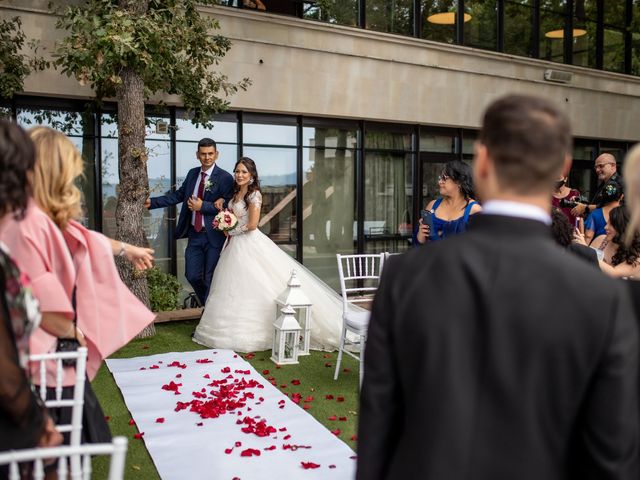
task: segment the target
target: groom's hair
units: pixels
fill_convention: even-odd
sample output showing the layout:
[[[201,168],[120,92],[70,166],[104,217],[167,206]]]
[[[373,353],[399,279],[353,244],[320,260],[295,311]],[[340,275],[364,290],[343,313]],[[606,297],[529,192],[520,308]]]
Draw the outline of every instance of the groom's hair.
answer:
[[[215,141],[210,138],[206,137],[201,139],[198,143],[198,150],[202,147],[214,147],[217,151],[217,146]]]
[[[561,171],[566,155],[572,152],[572,139],[569,119],[566,114],[547,99],[525,95],[510,95],[499,99],[489,106],[484,115],[482,128],[478,140],[486,147],[489,157],[493,160],[498,181],[501,186],[516,190],[523,194],[552,191],[553,185]]]

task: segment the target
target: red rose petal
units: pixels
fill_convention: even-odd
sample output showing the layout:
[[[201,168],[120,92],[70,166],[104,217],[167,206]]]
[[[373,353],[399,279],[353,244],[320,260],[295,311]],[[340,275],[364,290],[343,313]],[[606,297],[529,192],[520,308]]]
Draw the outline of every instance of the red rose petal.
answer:
[[[256,449],[249,448],[245,450],[244,449],[241,453],[241,456],[244,457],[259,456],[261,455],[261,451]]]
[[[345,368],[344,367],[343,372],[346,373],[350,372],[350,369],[349,368]]]
[[[328,400],[333,400],[334,398],[334,396],[330,394],[326,395],[325,394],[325,399]]]
[[[280,369],[282,367],[280,365],[276,365],[276,369]]]
[[[339,421],[347,421],[347,417],[339,417]]]
[[[323,358],[330,358],[333,357],[329,354],[325,354],[324,353]]]
[[[225,454],[231,454],[233,450],[233,448],[228,448],[224,450]]]
[[[336,421],[337,420],[337,416],[335,415],[331,415],[333,416],[328,417],[328,420],[332,421]]]
[[[231,370],[230,367],[225,367],[221,369],[221,373],[230,373]]]
[[[300,385],[301,381],[297,379],[293,379],[292,381],[291,379],[291,384],[294,385]]]
[[[271,451],[276,449],[277,447],[274,445],[270,445],[272,446],[266,447],[263,449],[266,450]]]
[[[128,423],[130,426],[135,425],[135,421],[132,419],[130,419]]]
[[[142,438],[144,434],[144,432],[142,432],[134,434],[134,439],[142,439]]]
[[[235,443],[235,447],[239,447],[243,444],[239,441],[236,441]]]
[[[109,416],[104,416],[105,421],[109,422],[107,421],[109,421],[111,417]]]
[[[308,410],[310,409],[310,405],[308,404],[304,404],[303,407],[304,410]]]
[[[333,366],[332,365],[332,364],[328,362],[327,362],[323,365],[328,368]]]
[[[262,374],[265,375],[269,375],[270,371],[267,369],[266,369],[262,371]]]
[[[337,436],[339,436],[341,434],[341,430],[339,429],[335,429],[330,432]]]
[[[351,440],[353,441],[357,441],[357,434],[356,436],[355,434],[351,436]]]
[[[315,469],[320,467],[320,465],[312,462],[301,462],[302,467],[305,469]]]
[[[199,422],[195,424],[197,425],[195,426],[199,426],[199,427],[203,426],[203,422]]]
[[[205,374],[204,376],[203,374],[203,378],[208,379],[210,379],[210,375],[209,374]]]
[[[344,400],[345,400],[343,396],[338,396],[336,399],[337,402],[344,402]]]
[[[332,464],[333,465],[329,465],[328,468],[333,469],[337,468],[336,467],[336,465]]]
[[[286,427],[282,427],[278,429],[280,430],[278,431],[282,432],[287,431],[287,428]]]
[[[315,399],[314,398],[313,396],[310,396],[306,397],[304,401],[306,403],[311,402]]]
[[[144,345],[143,344],[142,349],[149,349],[149,346],[148,345]]]
[[[287,440],[291,438],[291,436],[292,435],[288,434],[284,436],[283,439],[283,440]]]
[[[181,378],[182,376],[182,374],[176,374],[175,378]]]
[[[156,418],[155,422],[158,423],[163,423],[165,422],[165,418],[161,417],[157,418]]]
[[[245,354],[245,359],[251,360],[252,359],[255,357],[255,353],[254,353],[251,352],[246,355]]]

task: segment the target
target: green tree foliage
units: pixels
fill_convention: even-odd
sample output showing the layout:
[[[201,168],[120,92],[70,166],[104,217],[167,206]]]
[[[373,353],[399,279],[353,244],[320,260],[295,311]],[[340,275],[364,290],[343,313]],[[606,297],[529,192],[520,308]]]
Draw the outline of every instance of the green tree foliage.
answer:
[[[220,35],[210,35],[220,28],[217,20],[200,15],[195,4],[215,3],[211,1],[175,0],[149,0],[147,9],[140,15],[133,15],[116,0],[89,0],[81,4],[68,6],[60,12],[57,27],[68,32],[68,36],[57,44],[55,65],[61,67],[63,72],[78,79],[81,84],[91,86],[99,99],[116,96],[116,90],[122,84],[121,71],[126,68],[140,75],[144,85],[144,95],[146,99],[157,93],[180,94],[184,105],[193,115],[194,123],[208,125],[212,115],[224,111],[229,105],[227,100],[218,96],[222,93],[226,97],[246,88],[251,82],[246,78],[237,83],[230,82],[226,76],[212,70],[230,49],[231,41]]]
[[[150,308],[155,312],[176,310],[178,307],[179,292],[181,287],[176,277],[166,273],[155,267],[147,271],[147,278],[149,289]]]
[[[24,80],[32,71],[45,69],[49,63],[37,55],[37,43],[30,43],[29,46],[33,52],[34,56],[28,56],[22,53],[25,43],[26,38],[22,28],[21,18],[17,17],[9,19],[0,19],[0,98],[10,98],[23,90]]]

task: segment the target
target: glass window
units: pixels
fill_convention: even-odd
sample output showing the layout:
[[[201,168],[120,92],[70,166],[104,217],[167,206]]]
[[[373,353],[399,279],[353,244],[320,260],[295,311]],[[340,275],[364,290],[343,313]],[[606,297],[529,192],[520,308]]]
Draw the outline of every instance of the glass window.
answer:
[[[596,68],[596,32],[597,26],[596,22],[575,17],[572,35],[573,51],[572,64],[587,67]]]
[[[295,146],[297,133],[296,122],[295,118],[281,116],[255,115],[245,115],[243,126],[243,144],[268,145],[280,145]]]
[[[432,200],[436,199],[439,195],[438,178],[447,162],[456,158],[454,157],[435,157],[422,154],[421,156],[422,168],[422,185],[420,203],[420,208],[422,209]]]
[[[603,65],[604,70],[624,73],[625,69],[625,47],[624,30],[615,30],[605,26],[604,31]],[[638,34],[634,32],[633,37],[636,37]]]
[[[205,137],[212,138],[217,143],[221,142],[226,143],[237,143],[237,117],[235,113],[228,113],[214,116],[214,125],[212,129],[196,126],[187,118],[176,118],[176,138],[183,141],[193,141],[197,142]]]
[[[540,58],[551,61],[558,62],[564,62],[564,43],[565,15],[560,14],[552,11],[542,10],[540,12],[540,51],[539,49]]]
[[[478,131],[464,130],[462,136],[462,152],[464,156],[473,155],[474,153],[474,145],[477,139],[478,135]]]
[[[368,124],[366,128],[365,141],[365,148],[370,149],[398,150],[402,151],[411,150],[411,128],[404,129],[401,127],[391,127],[387,130],[385,127],[373,124]]]
[[[412,231],[412,201],[413,197],[412,186],[413,171],[412,166],[413,154],[397,152],[383,152],[369,152],[365,153],[364,204],[365,211],[364,226],[365,252],[401,252],[409,248]],[[355,221],[353,231],[355,240],[357,230]]]
[[[341,25],[356,26],[358,21],[358,11],[357,0],[327,0],[320,2],[304,2],[303,13],[303,18],[318,20]]]
[[[297,240],[296,223],[297,219],[296,204],[296,163],[297,153],[295,148],[254,147],[244,145],[243,154],[253,159],[256,164],[260,180],[260,184],[263,201],[259,226],[260,230],[267,235],[285,251],[295,257]]]
[[[496,0],[465,0],[465,14],[469,14],[472,18],[464,24],[464,44],[473,47],[493,50],[497,50],[497,4]]]
[[[532,57],[533,55],[533,31],[532,27],[533,21],[533,9],[530,5],[530,1],[505,0],[504,9],[504,51],[509,54]]]
[[[306,266],[334,289],[339,290],[338,272],[335,266],[335,253],[349,254],[355,252],[355,240],[353,234],[353,226],[355,222],[355,151],[350,149],[304,148],[303,153],[304,172],[303,177],[303,259]]]
[[[457,0],[422,0],[421,4],[422,18],[422,28],[421,37],[428,40],[446,43],[454,43],[456,38],[456,28],[455,30],[456,18]]]
[[[410,36],[413,31],[413,0],[396,0],[392,1],[386,0],[366,0],[366,28],[383,32],[394,33]]]
[[[456,153],[458,149],[457,135],[454,133],[441,133],[425,131],[423,129],[420,133],[420,139],[419,148],[421,152],[433,152],[452,153]]]
[[[631,29],[632,35],[632,58],[631,73],[640,77],[640,0],[634,0],[633,5],[633,12]]]
[[[79,221],[89,228],[97,228],[95,223],[96,217],[95,190],[95,114],[73,111],[33,108],[22,108],[17,110],[17,122],[26,129],[41,125],[50,127],[63,133],[72,141],[83,157],[84,165],[83,177],[78,179],[78,185],[83,195],[82,202],[83,212]]]

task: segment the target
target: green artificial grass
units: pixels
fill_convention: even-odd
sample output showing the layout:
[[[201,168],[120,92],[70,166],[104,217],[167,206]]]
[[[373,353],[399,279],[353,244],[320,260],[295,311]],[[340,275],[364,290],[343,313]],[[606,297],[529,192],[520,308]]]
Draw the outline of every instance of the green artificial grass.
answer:
[[[337,381],[333,380],[337,352],[330,353],[313,351],[311,355],[300,357],[299,365],[289,365],[278,367],[270,360],[271,350],[242,356],[265,378],[273,377],[282,392],[290,396],[294,393],[302,394],[300,408],[304,408],[320,422],[355,450],[356,446],[355,436],[357,428],[358,388],[358,363],[347,355],[343,355],[342,370]],[[120,392],[109,370],[104,364],[91,384],[101,404],[113,435],[123,435],[129,439],[125,479],[159,479],[158,474],[142,440],[133,439],[138,430],[135,425],[130,425],[131,416]],[[191,351],[205,349],[190,339],[198,321],[183,321],[156,325],[157,334],[150,338],[134,340],[114,354],[110,358],[127,358],[173,352]],[[94,479],[107,479],[108,459],[97,457],[94,462]]]

